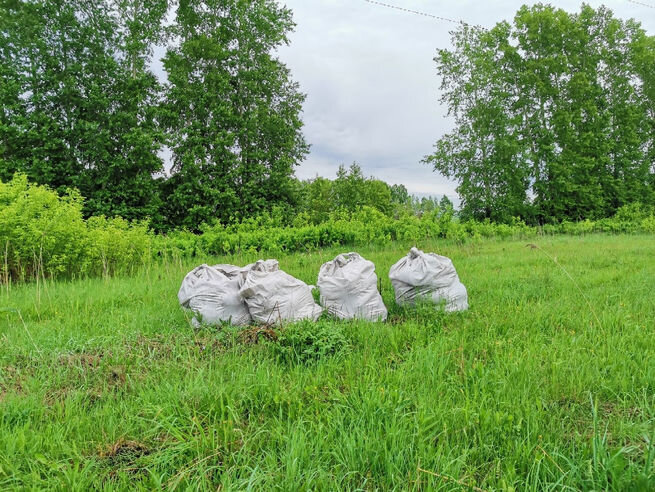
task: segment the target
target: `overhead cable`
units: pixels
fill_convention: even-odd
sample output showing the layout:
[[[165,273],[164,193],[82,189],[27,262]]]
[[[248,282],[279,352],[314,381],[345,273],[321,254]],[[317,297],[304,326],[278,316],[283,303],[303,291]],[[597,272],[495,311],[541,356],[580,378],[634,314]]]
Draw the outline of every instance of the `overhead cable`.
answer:
[[[456,20],[423,12],[415,10],[405,8],[381,2],[374,0],[364,0],[365,2],[405,12],[442,21],[444,21],[456,24],[468,26],[469,24],[465,22],[460,20]]]
[[[649,8],[655,9],[655,5],[653,5],[645,3],[635,0],[626,0],[631,3]]]

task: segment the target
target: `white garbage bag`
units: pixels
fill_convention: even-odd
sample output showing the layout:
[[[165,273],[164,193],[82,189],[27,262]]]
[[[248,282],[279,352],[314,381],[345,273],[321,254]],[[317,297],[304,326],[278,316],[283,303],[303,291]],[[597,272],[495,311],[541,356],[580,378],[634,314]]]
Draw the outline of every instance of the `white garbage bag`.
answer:
[[[252,267],[254,263],[241,267],[233,265],[227,264],[220,264],[212,266],[231,279],[236,279],[239,289],[240,289],[244,282],[248,272]]]
[[[297,321],[305,319],[317,320],[322,312],[322,308],[314,302],[312,294],[313,286],[310,286],[279,269],[279,263],[275,260],[260,260],[250,267],[240,291],[240,295],[247,304],[252,318],[259,323],[268,324]]]
[[[250,324],[252,320],[246,304],[239,295],[240,284],[238,274],[242,269],[231,265],[218,265],[214,267],[203,264],[190,272],[184,279],[178,293],[178,300],[182,306],[191,310],[195,315],[192,321],[193,325],[197,326],[202,322],[209,324],[217,324],[230,321],[233,325],[242,326]]]
[[[243,269],[235,265],[227,264],[218,264],[211,267],[222,273],[226,276],[230,278],[235,278],[240,274]]]
[[[318,277],[317,285],[320,291],[321,304],[332,314],[341,319],[349,319],[358,318],[370,320],[385,320],[387,316],[387,311],[377,287],[377,276],[375,272],[375,266],[372,262],[365,259],[357,253],[353,252],[339,255],[333,260],[322,265]]]
[[[432,253],[425,253],[413,247],[409,254],[391,267],[389,277],[394,288],[397,304],[412,304],[421,299],[427,299],[437,303],[445,302],[445,310],[450,312],[455,311],[462,311],[468,309],[468,298],[466,288],[460,281],[452,262],[449,258]]]

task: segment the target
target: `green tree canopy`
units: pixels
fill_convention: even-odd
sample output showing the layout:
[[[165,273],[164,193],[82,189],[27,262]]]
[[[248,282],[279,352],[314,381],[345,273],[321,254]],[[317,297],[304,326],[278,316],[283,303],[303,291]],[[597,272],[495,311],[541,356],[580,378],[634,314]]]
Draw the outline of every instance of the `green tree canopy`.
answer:
[[[293,169],[307,153],[308,147],[301,132],[302,122],[300,118],[304,96],[291,78],[289,70],[275,55],[276,49],[288,42],[287,35],[294,26],[290,10],[271,0],[210,0],[200,1],[180,0],[175,22],[170,31],[176,42],[169,47],[163,63],[168,76],[165,103],[165,122],[170,133],[173,156],[173,175],[166,185],[166,214],[173,225],[182,225],[194,230],[203,222],[218,219],[222,221],[256,215],[275,205],[293,199]]]
[[[153,175],[162,169],[162,162],[157,154],[164,138],[157,126],[155,114],[159,95],[159,81],[146,67],[153,45],[159,38],[161,24],[168,3],[160,0],[127,1],[53,0],[0,0],[0,178],[8,180],[15,171],[24,171],[32,180],[59,189],[77,187],[87,199],[85,209],[87,214],[121,215],[130,219],[155,214],[158,203]],[[137,27],[135,19],[149,28]]]
[[[655,51],[652,37],[648,37],[637,22],[617,20],[606,7],[594,9],[584,4],[579,13],[572,14],[548,5],[521,7],[512,24],[503,22],[488,30],[464,26],[453,33],[453,48],[439,51],[435,60],[442,80],[442,100],[455,120],[455,129],[437,141],[435,153],[424,159],[438,171],[458,181],[464,215],[506,222],[513,216],[542,221],[604,217],[613,214],[620,206],[634,202],[653,203],[655,196],[653,186],[653,95]]]

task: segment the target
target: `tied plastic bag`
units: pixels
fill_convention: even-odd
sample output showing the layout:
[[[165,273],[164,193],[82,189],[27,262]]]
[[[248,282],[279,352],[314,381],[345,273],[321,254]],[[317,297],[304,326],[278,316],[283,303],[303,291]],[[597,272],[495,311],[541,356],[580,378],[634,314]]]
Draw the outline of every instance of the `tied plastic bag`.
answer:
[[[377,276],[375,272],[375,265],[357,253],[353,252],[339,255],[332,261],[323,264],[320,270],[317,283],[320,292],[321,304],[332,314],[341,319],[349,319],[358,318],[370,320],[385,320],[387,316],[387,311],[377,287]]]
[[[249,269],[245,276],[245,280],[239,293],[241,297],[247,304],[252,318],[259,323],[268,324],[297,321],[305,319],[316,321],[322,312],[322,308],[314,302],[312,294],[313,286],[310,286],[279,269],[279,263],[275,260],[261,260],[252,265],[244,268],[244,270]]]
[[[229,278],[235,278],[239,277],[240,273],[247,267],[242,268],[235,265],[227,264],[219,264],[211,266]]]
[[[445,301],[445,310],[450,312],[468,310],[468,298],[466,288],[460,281],[452,262],[449,258],[432,253],[425,253],[413,247],[407,256],[403,258],[391,267],[389,277],[394,288],[397,304],[412,304],[421,299],[426,299],[438,304]]]
[[[229,322],[237,326],[244,326],[250,324],[252,320],[246,304],[239,295],[240,283],[239,276],[240,268],[232,265],[218,265],[214,267],[203,264],[190,272],[184,279],[178,293],[178,300],[182,306],[191,310],[195,315],[192,321],[193,326],[197,326],[202,322],[210,324],[219,324],[223,322]]]
[[[213,267],[231,279],[234,279],[237,283],[239,290],[245,281],[248,272],[252,267],[255,264],[253,263],[244,267],[240,267],[233,265],[228,264],[224,264],[214,265]]]

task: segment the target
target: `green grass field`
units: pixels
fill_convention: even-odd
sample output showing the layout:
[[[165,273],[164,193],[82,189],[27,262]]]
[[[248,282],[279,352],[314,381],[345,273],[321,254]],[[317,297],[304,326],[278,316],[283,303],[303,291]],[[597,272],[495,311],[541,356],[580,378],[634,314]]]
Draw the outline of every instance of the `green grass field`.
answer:
[[[175,297],[184,274],[199,262],[156,267],[136,277],[2,287],[0,319],[0,490],[24,489],[329,490],[654,490],[655,482],[655,236],[603,236],[563,237],[537,239],[538,248],[526,247],[526,241],[454,243],[428,242],[418,246],[451,257],[469,292],[470,311],[449,316],[426,306],[404,311],[395,306],[387,274],[390,266],[408,251],[409,243],[357,249],[375,263],[390,316],[387,324],[323,320],[275,330],[193,329]],[[321,263],[332,258],[343,249],[279,257],[281,268],[314,285]],[[257,257],[205,258],[206,262],[248,263]]]

